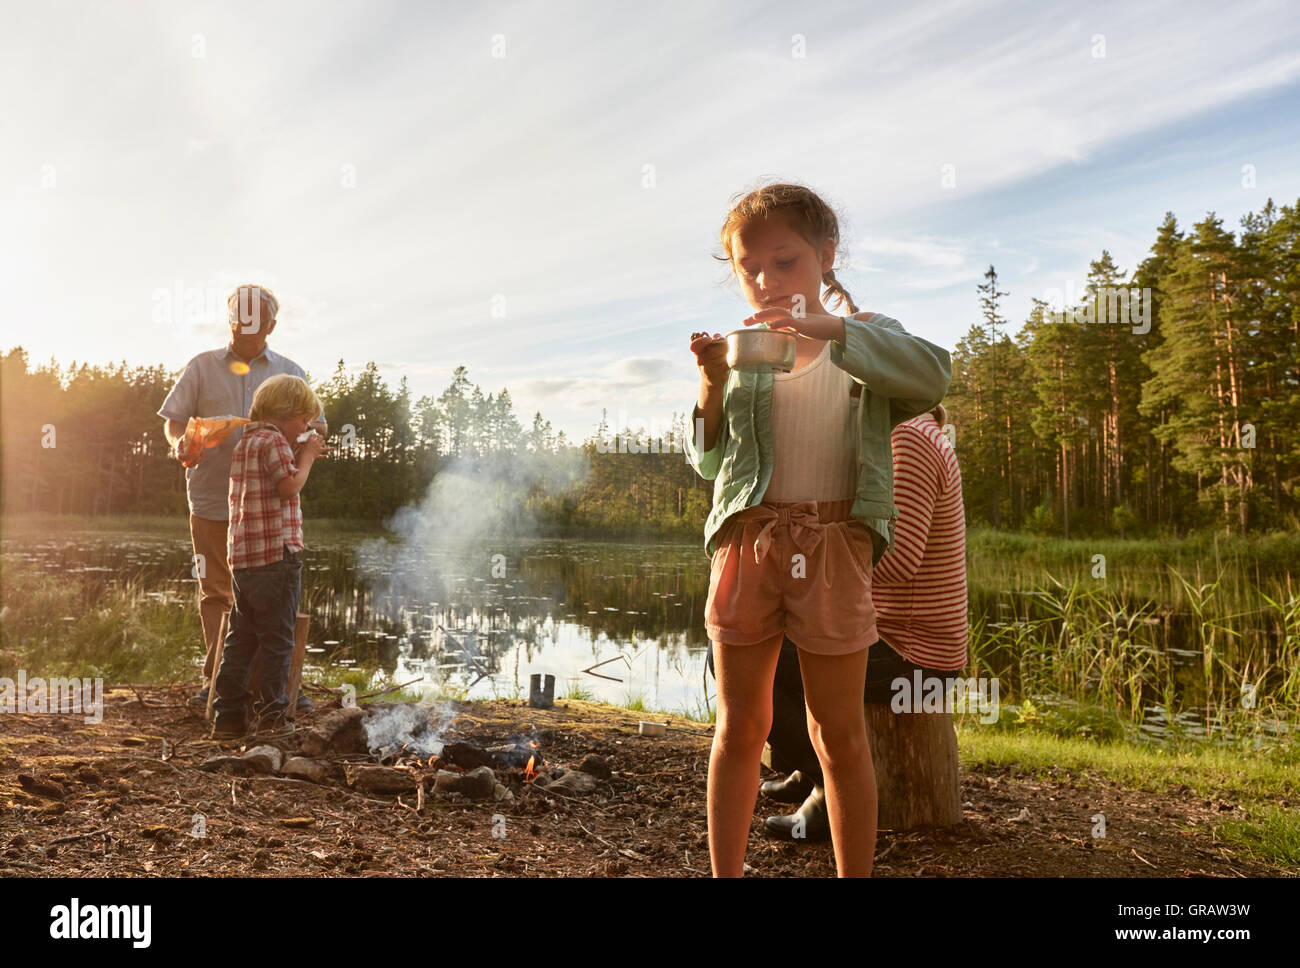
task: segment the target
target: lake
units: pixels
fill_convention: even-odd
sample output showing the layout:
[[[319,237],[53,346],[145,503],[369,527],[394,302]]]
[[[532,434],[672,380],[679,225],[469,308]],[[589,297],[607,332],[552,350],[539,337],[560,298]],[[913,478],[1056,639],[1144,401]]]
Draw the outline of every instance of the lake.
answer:
[[[355,668],[371,672],[374,686],[424,677],[413,689],[463,693],[467,698],[527,698],[531,673],[555,675],[557,697],[578,695],[625,705],[640,699],[647,708],[701,714],[714,696],[711,679],[707,700],[703,675],[707,645],[702,616],[708,585],[708,562],[699,543],[623,543],[549,539],[493,540],[490,554],[431,550],[394,562],[390,545],[356,534],[312,535],[309,530],[304,558],[302,610],[311,614],[307,667],[325,676]],[[97,579],[137,578],[159,599],[192,609],[197,593],[188,534],[168,528],[167,533],[67,532],[47,537],[7,537],[1,544],[5,563]]]
[[[715,703],[715,683],[704,675],[707,641],[702,624],[709,565],[699,542],[549,539],[457,539],[423,533],[419,540],[402,543],[307,522],[302,607],[312,616],[307,669],[319,682],[338,683],[345,675],[363,691],[419,679],[408,691],[477,698],[527,698],[531,674],[554,675],[557,698],[587,698],[706,718]],[[1250,699],[1290,720],[1295,716],[1300,607],[1291,596],[1286,617],[1260,599],[1259,578],[1235,566],[1212,611],[1168,575],[1094,582],[1085,574],[1054,598],[1041,590],[1058,568],[988,553],[974,556],[970,568],[973,669],[967,674],[999,677],[1005,719],[1027,698],[1041,708],[1094,706],[1136,721],[1140,735],[1159,742],[1173,733],[1191,737],[1248,731],[1266,743],[1290,731],[1277,715],[1251,716],[1239,684],[1250,683]],[[0,545],[5,567],[78,578],[83,584],[135,580],[150,598],[197,618],[196,587],[184,519],[127,531],[7,530]],[[166,636],[197,663],[202,652],[198,636],[187,630]],[[31,615],[38,648],[47,623],[78,622],[79,615]],[[1094,719],[1077,721],[1090,735],[1116,726]]]

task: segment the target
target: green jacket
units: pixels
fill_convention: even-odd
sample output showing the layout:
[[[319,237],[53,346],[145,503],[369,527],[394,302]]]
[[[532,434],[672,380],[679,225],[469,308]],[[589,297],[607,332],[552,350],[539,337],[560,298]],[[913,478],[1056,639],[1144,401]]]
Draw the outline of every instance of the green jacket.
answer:
[[[952,376],[949,352],[904,330],[897,320],[875,313],[867,321],[845,316],[845,345],[831,341],[829,358],[863,387],[859,409],[858,483],[851,514],[879,534],[891,548],[894,519],[891,433],[895,425],[934,408],[943,399]],[[715,536],[729,516],[761,502],[773,469],[770,421],[773,379],[770,373],[743,373],[732,369],[724,389],[724,417],[713,449],[699,453],[693,434],[686,444],[687,458],[702,478],[715,480],[712,510],[705,524],[705,549],[712,556]],[[697,417],[695,434],[702,433],[702,418]]]

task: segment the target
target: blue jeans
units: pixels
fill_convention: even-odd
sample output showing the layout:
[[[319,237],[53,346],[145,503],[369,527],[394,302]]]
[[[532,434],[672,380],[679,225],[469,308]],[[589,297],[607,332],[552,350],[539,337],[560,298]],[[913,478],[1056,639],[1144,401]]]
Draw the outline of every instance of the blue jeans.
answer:
[[[281,561],[258,567],[233,569],[234,606],[231,612],[222,660],[216,678],[215,720],[218,724],[243,722],[250,695],[250,670],[256,656],[259,669],[259,680],[255,685],[257,698],[254,710],[258,716],[271,717],[285,713],[288,707],[287,688],[293,651],[295,623],[301,595],[301,557],[286,550]]]

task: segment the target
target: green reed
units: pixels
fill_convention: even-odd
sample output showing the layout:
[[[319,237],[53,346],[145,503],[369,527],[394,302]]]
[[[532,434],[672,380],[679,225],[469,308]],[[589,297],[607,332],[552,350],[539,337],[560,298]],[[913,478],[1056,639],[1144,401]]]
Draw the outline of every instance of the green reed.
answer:
[[[1122,717],[1125,735],[1138,737],[1148,710],[1155,709],[1166,718],[1162,739],[1172,742],[1198,734],[1255,746],[1274,745],[1300,722],[1300,599],[1289,570],[1297,543],[1288,536],[1264,541],[1216,541],[1202,537],[1190,549],[1166,542],[1034,542],[1016,535],[983,534],[972,537],[968,575],[971,597],[970,676],[999,676],[1004,703],[1030,703],[1028,721],[1060,732],[1073,724],[1084,734],[1096,734],[1099,725],[1113,733],[1107,714]],[[1086,707],[1102,717],[1095,723],[1081,712]]]

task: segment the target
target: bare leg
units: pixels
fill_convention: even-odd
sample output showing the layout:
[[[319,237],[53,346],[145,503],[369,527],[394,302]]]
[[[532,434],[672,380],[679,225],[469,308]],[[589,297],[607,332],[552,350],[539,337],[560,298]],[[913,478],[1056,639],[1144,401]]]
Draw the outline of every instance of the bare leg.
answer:
[[[868,650],[864,649],[846,656],[823,656],[799,650],[807,706],[809,733],[823,769],[832,840],[839,877],[871,876],[877,829],[877,792],[865,725],[863,698]]]
[[[773,680],[782,639],[781,634],[759,645],[743,646],[714,643],[714,660],[718,691],[718,714],[709,765],[707,802],[709,842],[714,877],[738,877],[742,875],[748,837],[758,790],[762,749],[771,725]]]

